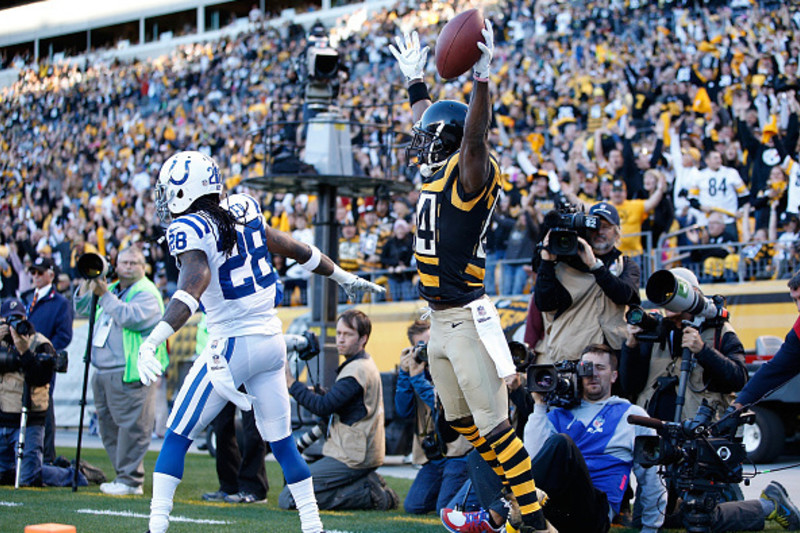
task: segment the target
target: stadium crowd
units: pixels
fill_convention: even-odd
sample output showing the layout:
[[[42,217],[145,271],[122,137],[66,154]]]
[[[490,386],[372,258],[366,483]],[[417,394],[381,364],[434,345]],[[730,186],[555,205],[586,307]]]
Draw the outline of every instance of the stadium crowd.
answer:
[[[630,498],[624,494],[632,463],[634,429],[621,423],[632,404],[612,394],[612,384],[633,401],[646,383],[656,382],[651,399],[639,394],[637,412],[654,416],[675,410],[676,359],[682,347],[692,352],[699,365],[690,372],[705,388],[692,389],[683,414],[692,418],[704,405],[722,413],[746,380],[742,344],[727,322],[666,308],[683,345],[639,343],[642,331],[624,323],[624,309],[638,305],[638,288],[657,264],[673,266],[671,274],[698,292],[700,282],[784,277],[798,267],[800,227],[800,110],[797,62],[800,51],[800,11],[790,4],[709,2],[705,6],[606,1],[574,3],[506,1],[404,2],[368,17],[361,11],[339,21],[329,34],[343,61],[335,87],[342,114],[353,121],[380,125],[353,128],[354,161],[359,174],[422,183],[400,147],[412,129],[404,82],[387,47],[394,36],[417,30],[423,42],[432,44],[444,20],[478,4],[495,23],[494,69],[490,72],[494,106],[490,139],[503,175],[503,192],[487,235],[487,293],[515,294],[536,289],[533,301],[547,332],[539,351],[558,362],[581,355],[589,364],[578,406],[556,409],[543,397],[524,398],[536,435],[552,426],[553,439],[533,443],[520,419],[504,438],[524,440],[536,468],[572,463],[584,487],[596,495],[601,531]],[[18,82],[0,92],[0,262],[3,298],[38,298],[36,279],[52,269],[56,291],[72,298],[79,255],[90,251],[115,259],[129,246],[142,253],[122,253],[126,269],[142,267],[166,297],[175,291],[178,272],[161,238],[152,192],[160,165],[177,150],[197,150],[215,158],[229,192],[246,192],[258,199],[270,225],[310,245],[317,206],[313,196],[259,190],[247,182],[281,165],[282,172],[313,173],[303,162],[304,52],[320,30],[256,25],[252,31],[234,37],[182,46],[158,59],[132,62],[39,63],[22,68]],[[400,195],[379,187],[371,197],[338,199],[339,263],[347,269],[385,278],[391,300],[414,299],[413,214],[419,187]],[[432,470],[464,465],[463,455],[442,444],[423,450],[426,438],[436,434],[438,407],[414,331],[410,330],[400,374],[400,410],[418,417],[416,461]],[[496,487],[472,514],[443,507],[456,486],[423,501],[405,500],[408,512],[442,511],[449,531],[499,531],[510,506]],[[603,220],[571,259],[536,247],[548,235],[545,213],[568,202]],[[772,483],[749,510],[756,531],[769,519],[800,528],[800,514]],[[551,522],[571,523],[568,488],[539,480],[560,477],[536,470],[535,479],[551,497],[543,512]],[[273,257],[287,289],[286,303],[302,303],[309,270],[287,258]],[[667,490],[652,483],[642,527],[656,531],[662,522]],[[594,475],[607,469],[614,432],[625,437],[625,446],[616,446],[613,501],[602,495]],[[437,99],[468,99],[473,81],[434,83]],[[367,384],[344,383],[352,398],[365,389],[376,406],[383,401],[377,370]],[[357,334],[351,360],[363,362],[368,333],[345,323]],[[601,406],[612,430],[587,432]],[[369,508],[384,485],[376,475],[371,492],[357,493]],[[136,486],[111,488],[111,494],[141,494],[138,468],[133,464]],[[311,403],[326,403],[297,383],[289,391]],[[383,408],[364,408],[365,399],[348,406],[379,414],[368,422],[381,428]],[[575,325],[590,315],[601,318],[578,339]],[[387,489],[377,508],[392,509],[400,502]],[[372,471],[384,454],[377,453],[356,470]],[[425,407],[409,402],[412,390],[426,394]],[[540,259],[536,284],[531,283],[533,258]],[[438,81],[431,60],[425,81]],[[311,412],[327,416],[336,410],[329,405]],[[379,447],[383,434],[364,431]],[[789,284],[793,294],[800,284],[797,274]]]
[[[798,124],[797,71],[799,13],[789,5],[742,5],[717,1],[703,8],[599,1],[582,4],[537,3],[534,12],[526,2],[510,1],[483,8],[496,22],[495,125],[492,135],[506,180],[507,202],[500,203],[488,236],[487,251],[491,260],[513,259],[507,266],[522,269],[542,237],[543,214],[563,198],[572,201],[614,200],[623,221],[622,252],[636,256],[655,248],[664,233],[689,228],[668,244],[725,245],[698,249],[683,259],[705,281],[738,278],[739,259],[752,266],[746,277],[767,278],[790,273],[796,262],[797,215],[800,191],[794,184]],[[262,175],[285,156],[299,163],[304,143],[295,123],[268,129],[270,154],[262,130],[264,123],[301,120],[304,97],[302,54],[309,42],[300,27],[267,25],[234,37],[182,46],[167,55],[148,61],[41,62],[21,69],[18,82],[0,92],[2,241],[3,297],[22,293],[33,283],[26,268],[39,255],[52,257],[63,273],[74,279],[75,259],[86,250],[112,256],[129,243],[138,243],[147,257],[150,272],[163,287],[177,275],[159,244],[151,196],[155,176],[166,155],[180,148],[194,148],[216,157],[229,186],[248,190],[246,177]],[[366,18],[362,12],[341,20],[330,32],[342,61],[337,102],[350,120],[382,124],[396,132],[409,131],[401,82],[386,47],[392,37],[416,27],[423,41],[432,45],[441,22],[476,2],[405,2]],[[380,206],[375,197],[342,198],[341,222],[356,222],[357,232],[341,242],[352,270],[402,270],[411,266],[407,248],[395,241],[389,253],[381,254],[395,229],[396,217],[410,222],[415,191],[386,203],[376,219],[365,213]],[[354,157],[362,173],[419,182],[416,170],[408,168],[402,149],[387,154],[375,147],[388,138],[385,128],[353,131]],[[274,226],[293,231],[299,217],[313,224],[314,197],[249,190],[259,197]],[[489,292],[528,291],[527,275],[503,268],[504,283],[489,278]],[[721,238],[705,228],[708,213],[721,212],[728,229]],[[449,83],[435,97],[465,99],[470,87]],[[654,209],[642,213],[642,204],[663,182],[664,194]],[[400,299],[414,295],[404,284]],[[427,75],[436,76],[430,60]]]

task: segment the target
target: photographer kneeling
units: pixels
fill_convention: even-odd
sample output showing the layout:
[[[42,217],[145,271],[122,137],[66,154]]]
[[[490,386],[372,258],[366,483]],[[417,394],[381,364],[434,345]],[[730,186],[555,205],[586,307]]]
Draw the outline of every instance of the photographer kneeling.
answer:
[[[559,383],[547,394],[532,392],[535,404],[524,430],[524,445],[532,459],[532,473],[539,488],[547,494],[547,498],[541,498],[545,518],[561,533],[606,533],[609,529],[611,520],[618,511],[633,468],[642,489],[641,499],[645,510],[643,531],[654,532],[661,528],[666,502],[666,492],[655,469],[645,469],[633,463],[634,443],[636,435],[655,435],[654,430],[630,424],[627,420],[629,414],[645,415],[643,409],[611,394],[611,388],[618,376],[616,355],[608,345],[592,344],[583,349],[579,363],[571,362],[572,370],[562,365],[555,376],[538,381],[536,364],[529,370],[528,390],[536,389],[536,384]],[[502,483],[487,463],[481,461],[470,475],[483,481],[474,485],[483,508],[491,509],[491,522],[499,524],[506,518],[494,510],[503,506],[490,505],[487,499],[501,500],[503,493]],[[492,527],[488,517],[480,522],[469,518],[477,513],[463,513],[463,522],[475,522],[475,527],[469,531],[499,531],[499,527]],[[464,528],[447,528],[451,531],[468,531]],[[507,523],[506,530],[512,531]]]
[[[551,228],[546,235],[540,252],[541,262],[539,266],[533,295],[536,306],[543,314],[545,326],[545,347],[537,362],[557,362],[572,357],[588,344],[603,343],[618,351],[626,338],[624,314],[626,305],[639,304],[639,266],[615,247],[620,237],[620,217],[615,207],[606,201],[591,206],[587,217],[580,213],[565,214],[547,213],[544,223]],[[580,230],[565,230],[561,227],[576,227]],[[586,238],[578,236],[580,232],[585,232]]]
[[[645,408],[651,417],[674,422],[683,348],[692,352],[692,364],[684,399],[682,419],[694,418],[702,400],[706,400],[719,416],[732,401],[732,393],[739,391],[748,382],[744,349],[733,327],[723,318],[704,319],[687,311],[670,310],[668,302],[664,320],[660,320],[653,332],[646,332],[637,325],[628,325],[628,337],[622,348],[621,365],[624,389],[634,398],[638,393],[637,404]],[[659,271],[648,280],[647,292],[650,300],[655,276],[668,277],[671,273],[676,283],[689,284],[685,292],[696,292],[689,296],[704,300],[696,276],[686,268],[673,268],[667,272]],[[640,342],[640,337],[644,334],[649,340]],[[646,318],[659,318],[648,314]]]
[[[412,463],[421,466],[404,502],[405,512],[413,514],[424,514],[433,511],[439,512],[454,497],[468,477],[466,455],[474,448],[462,435],[451,442],[446,442],[447,436],[440,433],[440,424],[445,423],[428,369],[427,344],[430,338],[430,323],[418,319],[407,329],[407,336],[412,345],[402,351],[394,401],[397,415],[406,418],[415,417],[415,432],[412,447]]]
[[[24,304],[18,299],[11,298],[4,301],[0,309],[0,484],[15,484],[16,456],[21,433],[24,429],[24,447],[19,478],[20,486],[71,486],[73,469],[43,464],[44,423],[49,401],[49,387],[56,368],[56,351],[48,339],[36,331],[31,323],[25,319],[26,311]],[[79,485],[87,485],[86,478],[80,473]],[[28,412],[23,428],[23,406]]]

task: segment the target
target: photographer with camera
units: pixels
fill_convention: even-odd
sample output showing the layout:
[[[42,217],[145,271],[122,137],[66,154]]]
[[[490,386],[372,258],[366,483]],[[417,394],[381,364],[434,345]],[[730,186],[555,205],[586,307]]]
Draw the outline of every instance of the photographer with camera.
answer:
[[[336,381],[327,392],[319,393],[296,380],[286,364],[285,373],[289,393],[298,404],[320,417],[330,417],[325,443],[322,449],[323,457],[309,466],[313,482],[313,487],[319,509],[325,510],[364,509],[390,510],[398,506],[399,498],[375,470],[384,463],[385,447],[383,392],[380,374],[373,360],[365,350],[372,328],[370,318],[360,310],[350,308],[339,316],[336,327],[336,346],[339,354],[345,358],[338,368]],[[283,509],[296,508],[295,500],[288,484],[279,495],[278,504]]]
[[[122,250],[117,257],[116,270],[118,281],[108,285],[104,271],[92,279],[85,279],[77,288],[74,299],[75,311],[80,316],[86,316],[93,311],[90,302],[93,294],[99,297],[93,338],[91,364],[96,368],[91,381],[102,443],[117,474],[115,480],[99,485],[104,494],[119,495],[143,495],[144,470],[143,459],[149,447],[154,426],[155,414],[156,388],[143,386],[137,366],[139,349],[143,341],[159,320],[164,310],[163,300],[155,284],[145,276],[145,257],[139,248],[132,246]],[[155,351],[163,371],[168,363],[166,345],[162,344]],[[102,263],[104,258],[92,254]]]
[[[545,517],[559,532],[608,532],[611,520],[618,511],[633,468],[639,485],[643,487],[641,498],[646,511],[642,531],[655,532],[661,526],[666,505],[666,492],[654,469],[646,470],[633,463],[634,443],[636,435],[654,435],[654,430],[630,424],[626,419],[629,414],[645,415],[643,410],[624,399],[611,395],[611,388],[618,376],[616,354],[609,346],[592,344],[583,349],[579,360],[563,361],[554,365],[532,365],[528,372],[527,388],[536,403],[524,429],[524,446],[532,457],[533,473],[538,486],[547,496],[540,495]],[[447,528],[452,531],[492,532],[500,530],[492,524],[502,524],[509,512],[508,506],[497,505],[505,499],[502,483],[486,462],[470,462],[470,477],[482,480],[474,484],[479,500],[488,513],[462,513],[462,520],[473,528]],[[459,518],[454,511],[449,516],[452,522]]]
[[[51,258],[40,256],[35,259],[30,268],[30,273],[33,277],[34,288],[22,294],[22,299],[28,304],[27,317],[36,330],[47,338],[52,344],[56,351],[66,350],[72,339],[73,310],[69,300],[57,291],[54,282],[60,271]],[[50,465],[55,459],[55,419],[53,399],[55,380],[55,375],[50,384],[50,400],[45,425],[45,433],[44,462]]]
[[[648,314],[638,309],[628,313],[627,339],[622,348],[621,365],[624,389],[634,397],[638,395],[637,404],[645,408],[651,417],[675,422],[680,379],[684,349],[691,351],[691,361],[682,411],[682,418],[694,418],[704,398],[718,415],[731,403],[733,393],[741,389],[747,381],[744,349],[734,329],[726,319],[727,311],[702,295],[696,276],[687,269],[679,267],[666,271],[658,271],[648,280],[647,293],[650,300],[665,307],[665,316],[662,321],[659,314]],[[661,299],[663,294],[686,294],[686,299],[674,298],[665,303]],[[689,301],[698,303],[694,308],[686,309]]]
[[[15,484],[15,472],[19,486],[70,486],[73,476],[73,469],[43,464],[44,427],[47,408],[50,402],[49,391],[51,380],[56,370],[65,371],[54,347],[44,335],[36,332],[32,324],[26,318],[26,307],[20,300],[12,298],[4,301],[0,307],[0,484]],[[86,478],[81,473],[78,484],[87,485]],[[19,450],[19,443],[23,443],[23,450]],[[18,463],[21,468],[16,472]]]
[[[545,347],[539,362],[555,362],[574,357],[584,346],[597,343],[607,344],[618,351],[625,339],[625,306],[639,303],[639,288],[640,270],[638,265],[615,248],[620,236],[620,217],[616,208],[608,202],[600,202],[591,207],[587,217],[581,213],[555,215],[579,228],[571,232],[560,229],[565,224],[554,221],[552,212],[545,216],[545,222],[550,228],[542,243],[540,263],[534,289],[535,304],[543,314],[545,325]],[[563,245],[568,241],[575,242],[572,247]]]
[[[440,429],[444,420],[428,369],[427,344],[430,338],[430,325],[428,321],[417,320],[406,330],[411,346],[402,351],[394,401],[397,415],[406,418],[415,417],[415,432],[412,447],[412,463],[421,466],[404,502],[405,511],[412,514],[424,514],[433,511],[439,512],[454,497],[468,477],[466,456],[473,448],[462,435],[450,442]]]

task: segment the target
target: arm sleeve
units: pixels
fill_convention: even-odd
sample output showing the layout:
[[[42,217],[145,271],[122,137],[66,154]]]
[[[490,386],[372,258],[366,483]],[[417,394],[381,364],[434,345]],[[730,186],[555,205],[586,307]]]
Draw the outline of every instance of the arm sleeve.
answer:
[[[104,312],[111,316],[116,323],[126,329],[136,331],[146,331],[152,329],[160,319],[162,315],[156,295],[146,292],[139,292],[128,302],[124,302],[109,291],[99,300]]]
[[[747,369],[746,371],[744,349],[737,335],[729,331],[724,334],[720,342],[719,350],[705,344],[701,350],[695,357],[704,370],[704,378],[709,384],[709,390],[716,392],[727,393],[741,390],[747,381]]]
[[[74,310],[76,315],[80,317],[88,317],[90,311],[91,301],[91,291],[87,291],[82,297],[78,297],[79,288],[76,288],[73,294]]]
[[[647,379],[649,374],[650,358],[653,347],[653,343],[644,343],[640,342],[638,346],[634,348],[629,347],[623,342],[621,350],[620,365],[620,372],[621,384],[627,396],[634,397],[641,393],[647,385]]]
[[[525,426],[524,433],[524,445],[530,457],[534,458],[549,437],[556,433],[555,428],[547,416],[547,407],[544,405],[536,404]]]
[[[592,271],[596,281],[603,291],[612,301],[618,305],[636,304],[640,303],[639,292],[640,270],[637,264],[624,257],[623,261],[624,265],[622,274],[618,276],[613,275],[606,266]]]
[[[775,388],[787,382],[800,373],[800,342],[797,332],[800,327],[800,318],[787,335],[783,344],[773,358],[762,366],[737,396],[737,402],[746,405],[756,401]]]
[[[65,298],[63,302],[55,316],[58,317],[56,321],[56,328],[52,339],[49,339],[53,346],[57,350],[62,350],[66,349],[72,340],[73,332],[72,328],[73,318],[73,308]]]
[[[395,410],[398,416],[404,418],[410,418],[414,413],[414,393],[411,385],[409,373],[401,369],[398,373],[394,400]]]
[[[434,412],[436,411],[435,396],[434,388],[431,382],[426,378],[424,372],[410,378],[413,389],[417,396]]]
[[[760,143],[755,138],[750,130],[749,126],[743,121],[737,118],[736,123],[737,136],[742,144],[743,148],[749,151],[752,158],[758,149]]]
[[[355,378],[347,377],[340,380],[337,380],[328,392],[324,394],[318,394],[308,388],[303,384],[299,382],[295,382],[289,390],[291,396],[300,404],[316,415],[324,417],[329,416],[346,406],[361,395],[364,391]]]
[[[571,295],[556,278],[555,267],[556,263],[551,261],[541,261],[534,287],[534,296],[536,305],[540,311],[545,312],[561,311],[567,309],[572,303]]]

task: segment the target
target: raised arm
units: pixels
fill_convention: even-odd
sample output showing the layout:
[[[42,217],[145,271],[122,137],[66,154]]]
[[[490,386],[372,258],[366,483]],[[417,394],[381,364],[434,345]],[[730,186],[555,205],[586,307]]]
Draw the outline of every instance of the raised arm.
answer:
[[[356,303],[359,293],[366,292],[382,293],[386,290],[382,287],[343,270],[326,255],[321,253],[319,249],[299,241],[284,232],[271,228],[265,227],[267,234],[267,247],[270,252],[279,254],[296,260],[304,270],[330,278],[341,285],[351,300]]]
[[[421,48],[418,34],[415,30],[412,34],[405,33],[403,40],[399,36],[395,37],[396,47],[390,44],[388,48],[390,52],[396,59],[401,70],[405,76],[410,99],[413,121],[415,125],[421,118],[423,113],[432,103],[427,91],[423,78],[429,50],[428,46]]]
[[[490,64],[493,52],[493,40],[492,27],[490,21],[486,20],[486,27],[481,31],[486,43],[478,42],[482,55],[473,68],[474,81],[473,88],[465,123],[464,134],[461,145],[461,152],[459,160],[459,180],[466,193],[471,193],[481,189],[489,178],[489,153],[488,136],[491,114],[491,108],[488,84],[490,72]]]

